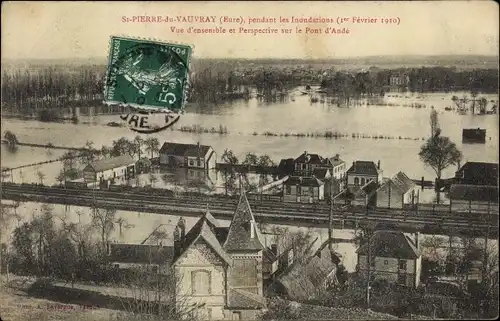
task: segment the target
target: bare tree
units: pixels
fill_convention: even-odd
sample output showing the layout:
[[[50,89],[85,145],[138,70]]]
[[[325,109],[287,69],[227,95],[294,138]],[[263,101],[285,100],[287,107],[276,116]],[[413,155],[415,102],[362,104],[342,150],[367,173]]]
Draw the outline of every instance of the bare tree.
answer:
[[[93,208],[91,216],[92,216],[92,223],[94,227],[98,229],[100,236],[101,241],[102,251],[105,251],[108,240],[111,233],[114,229],[115,218],[116,214],[116,210],[112,209],[107,209]]]
[[[438,115],[437,111],[433,108],[431,111],[430,118],[431,136],[432,137],[437,136],[435,135],[439,134],[440,130]]]
[[[40,183],[42,186],[44,181],[45,175],[39,168],[36,173],[38,177]]]

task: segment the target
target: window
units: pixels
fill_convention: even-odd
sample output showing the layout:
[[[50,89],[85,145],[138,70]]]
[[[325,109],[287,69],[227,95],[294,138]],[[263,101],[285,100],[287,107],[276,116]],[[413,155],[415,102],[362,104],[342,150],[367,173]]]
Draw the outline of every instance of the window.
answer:
[[[197,166],[200,167],[201,165],[201,161],[199,160],[197,160]]]
[[[359,178],[357,177],[354,178],[354,183],[356,186],[359,185]]]
[[[405,274],[398,274],[398,284],[402,285],[406,285],[407,277],[407,275]]]
[[[286,194],[289,195],[291,194],[291,187],[292,186],[288,185],[286,187]]]
[[[297,186],[297,195],[301,195],[301,186]]]
[[[398,266],[399,264],[399,269],[404,270],[408,269],[407,268],[407,264],[406,260],[399,260]]]
[[[194,166],[194,161],[193,160],[189,160],[189,166]]]
[[[309,187],[309,192],[311,196],[314,196],[314,189],[311,185],[311,187]]]
[[[364,186],[365,184],[365,179],[363,178],[361,178],[361,185]]]
[[[232,320],[241,320],[241,312],[233,312],[232,315]]]
[[[192,285],[192,294],[195,295],[207,295],[211,293],[211,273],[208,271],[202,270],[198,270],[196,271],[192,271],[191,273]]]

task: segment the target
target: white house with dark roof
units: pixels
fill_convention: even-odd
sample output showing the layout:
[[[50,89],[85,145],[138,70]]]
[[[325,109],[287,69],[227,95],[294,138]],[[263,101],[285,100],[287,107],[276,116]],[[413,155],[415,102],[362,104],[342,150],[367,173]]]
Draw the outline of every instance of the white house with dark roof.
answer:
[[[200,312],[205,320],[252,320],[257,319],[259,313],[265,306],[265,300],[263,296],[263,253],[265,249],[262,237],[254,218],[245,194],[243,191],[229,228],[220,227],[216,219],[207,211],[186,235],[176,233],[175,239],[173,266],[176,276],[180,283],[175,296],[183,296],[188,302],[205,304]]]
[[[131,156],[127,155],[116,157],[99,160],[88,164],[83,170],[83,177],[86,182],[100,182],[112,180],[118,178],[129,179],[135,177],[135,160]]]
[[[357,271],[360,276],[366,277],[369,269],[372,280],[382,279],[392,283],[410,287],[418,287],[420,281],[421,265],[421,253],[419,247],[419,233],[416,233],[414,239],[402,232],[398,231],[384,231],[380,230],[375,232],[367,243],[363,245],[357,250],[358,260]]]
[[[175,167],[184,167],[196,169],[203,169],[207,170],[215,168],[217,156],[214,150],[211,146],[196,144],[185,144],[169,142],[165,142],[162,146],[159,152],[159,159],[160,165],[163,165]]]
[[[347,186],[352,192],[356,191],[367,183],[371,180],[373,180],[377,183],[382,183],[382,174],[383,172],[380,167],[380,160],[377,165],[372,161],[355,161],[352,165],[347,172]]]
[[[396,208],[401,208],[412,205],[418,204],[419,194],[419,188],[407,175],[402,172],[399,172],[391,178],[385,179],[382,183],[376,194],[377,200],[377,207]]]

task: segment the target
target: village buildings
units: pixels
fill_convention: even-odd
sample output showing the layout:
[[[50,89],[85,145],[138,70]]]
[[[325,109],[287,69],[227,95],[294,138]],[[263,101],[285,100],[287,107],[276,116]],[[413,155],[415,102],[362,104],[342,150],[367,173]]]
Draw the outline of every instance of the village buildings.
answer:
[[[386,208],[402,208],[418,204],[419,192],[418,186],[403,172],[399,172],[391,178],[384,179],[383,182],[376,192],[376,206]]]
[[[376,166],[375,163],[371,161],[354,161],[352,165],[347,172],[347,187],[351,192],[355,192],[362,187],[371,180],[375,181],[379,185],[382,181],[382,174],[383,172],[380,167],[380,160]]]
[[[176,236],[173,265],[177,279],[182,280],[175,296],[181,296],[194,303],[204,303],[203,313],[206,319],[221,320],[251,320],[256,319],[258,314],[265,305],[265,300],[263,294],[263,254],[266,249],[259,229],[252,214],[246,195],[242,193],[234,215],[229,228],[220,227],[217,221],[208,211],[184,236],[182,232]]]
[[[414,288],[418,287],[420,282],[421,264],[421,256],[419,240],[419,233],[416,233],[414,239],[402,232],[396,231],[388,231],[378,230],[372,235],[368,241],[357,250],[358,260],[357,271],[360,276],[365,278],[369,274],[371,280],[385,280],[391,283]]]
[[[183,167],[191,169],[202,169],[207,170],[214,169],[217,158],[217,156],[214,150],[211,146],[196,144],[183,144],[179,143],[165,142],[162,146],[159,152],[159,164],[174,167]]]
[[[86,183],[92,183],[105,184],[109,186],[111,182],[117,179],[122,179],[127,180],[135,177],[135,160],[129,155],[120,156],[104,159],[93,162],[87,165],[83,170],[83,178]]]

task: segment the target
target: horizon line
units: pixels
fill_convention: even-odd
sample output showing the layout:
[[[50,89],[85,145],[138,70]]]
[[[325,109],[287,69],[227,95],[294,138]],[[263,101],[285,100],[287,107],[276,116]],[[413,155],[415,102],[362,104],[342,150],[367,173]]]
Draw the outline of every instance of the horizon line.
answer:
[[[407,57],[420,57],[424,58],[443,57],[475,57],[496,58],[500,55],[482,54],[387,54],[385,55],[377,55],[355,56],[336,57],[318,58],[313,58],[299,57],[295,58],[285,57],[257,57],[253,58],[245,57],[198,57],[194,56],[190,59],[195,60],[250,60],[254,61],[259,60],[310,60],[308,61],[315,60],[319,61],[324,60],[346,60],[350,59],[355,60],[373,58],[389,58],[396,57],[400,58]],[[27,58],[3,58],[0,60],[5,61],[9,60],[14,61],[43,60],[107,60],[108,56],[91,56],[87,57],[72,57],[50,58],[41,58],[37,57]]]

